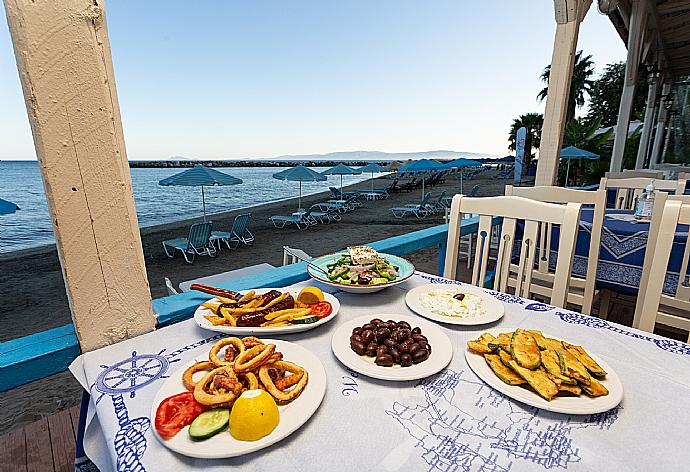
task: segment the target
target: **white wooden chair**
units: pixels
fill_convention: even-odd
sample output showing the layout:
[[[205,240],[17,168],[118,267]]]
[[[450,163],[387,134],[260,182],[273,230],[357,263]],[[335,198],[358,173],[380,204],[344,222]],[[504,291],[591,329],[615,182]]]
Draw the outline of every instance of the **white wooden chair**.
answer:
[[[620,179],[637,178],[658,179],[662,179],[664,176],[664,172],[660,170],[639,169],[637,170],[625,170],[618,172],[606,172],[605,177],[609,179]]]
[[[460,225],[464,212],[480,216],[471,283],[480,286],[484,286],[488,270],[490,238],[493,225],[493,217],[502,217],[501,230],[494,277],[493,290],[507,292],[509,276],[514,279],[514,290],[516,295],[530,299],[533,294],[543,295],[554,305],[565,307],[579,223],[580,203],[570,203],[566,205],[546,203],[515,196],[473,198],[456,195],[452,201],[444,273],[444,277],[455,279],[457,272]],[[538,291],[533,290],[533,283],[538,281],[532,274],[543,271],[543,266],[534,264],[537,257],[537,245],[542,225],[560,225],[560,232],[557,261],[552,285]],[[519,262],[514,273],[511,264],[514,253],[515,234],[518,220],[524,220],[524,228],[517,255]]]
[[[591,231],[586,274],[585,278],[577,277],[571,275],[570,286],[567,299],[568,303],[579,306],[582,313],[587,315],[591,314],[595,291],[596,276],[600,249],[600,244],[606,206],[606,189],[601,187],[596,191],[578,190],[552,186],[522,187],[515,187],[508,185],[505,189],[505,195],[522,197],[543,202],[565,204],[573,202],[588,205],[593,205],[593,217]],[[552,251],[546,251],[546,247],[540,247],[540,253],[539,264],[544,267],[533,276],[537,277],[546,272],[544,269],[549,266],[553,255]],[[542,225],[540,240],[551,240],[551,225]],[[550,274],[543,282],[552,282],[554,276]]]
[[[662,195],[655,202],[649,237],[644,262],[640,288],[632,326],[652,333],[657,323],[688,332],[688,342],[690,342],[690,282],[686,277],[690,255],[690,242],[686,240],[677,286],[673,294],[663,293],[669,261],[676,234],[678,225],[690,225],[690,196],[668,196]]]
[[[605,177],[601,179],[600,188],[613,189],[617,189],[614,208],[621,209],[633,210],[639,197],[650,182],[653,182],[655,191],[672,192],[681,196],[685,189],[686,183],[686,179],[672,180],[665,180],[645,178],[644,177],[620,179],[608,179]]]

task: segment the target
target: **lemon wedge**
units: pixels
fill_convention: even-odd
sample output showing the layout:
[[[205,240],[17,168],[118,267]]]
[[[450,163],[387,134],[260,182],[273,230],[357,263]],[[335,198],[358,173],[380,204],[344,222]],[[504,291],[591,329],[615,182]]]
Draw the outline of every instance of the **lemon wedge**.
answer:
[[[324,301],[325,298],[323,292],[317,287],[309,286],[302,289],[297,297],[297,301],[306,305],[312,305]]]
[[[235,401],[230,414],[230,433],[235,439],[243,441],[255,441],[271,433],[277,426],[279,422],[279,412],[274,399],[268,392],[259,389],[246,391]]]

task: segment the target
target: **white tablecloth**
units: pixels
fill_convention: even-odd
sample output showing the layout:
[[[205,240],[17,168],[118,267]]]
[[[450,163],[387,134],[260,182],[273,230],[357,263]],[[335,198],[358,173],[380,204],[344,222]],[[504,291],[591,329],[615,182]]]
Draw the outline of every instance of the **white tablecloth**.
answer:
[[[435,276],[419,273],[408,282],[375,294],[359,295],[337,292],[342,309],[334,321],[308,332],[283,337],[299,343],[319,356],[329,376],[325,399],[313,417],[300,430],[270,448],[245,456],[227,460],[203,461],[180,456],[163,447],[153,435],[149,414],[153,398],[165,378],[176,372],[182,364],[206,354],[217,333],[201,330],[192,319],[79,357],[70,369],[92,394],[84,445],[87,454],[101,470],[218,470],[232,466],[239,470],[280,472],[313,470],[496,471],[557,469],[580,470],[680,470],[690,464],[690,346],[611,323],[499,293],[491,293],[506,304],[505,318],[489,327],[530,327],[584,346],[606,360],[621,378],[626,392],[620,406],[606,413],[588,416],[570,416],[545,412],[510,400],[482,383],[469,368],[464,357],[465,343],[488,327],[442,327],[454,345],[454,358],[446,370],[422,381],[396,383],[373,380],[349,371],[335,359],[330,349],[331,335],[340,323],[361,315],[411,314],[403,299],[407,290],[422,283],[453,283]]]

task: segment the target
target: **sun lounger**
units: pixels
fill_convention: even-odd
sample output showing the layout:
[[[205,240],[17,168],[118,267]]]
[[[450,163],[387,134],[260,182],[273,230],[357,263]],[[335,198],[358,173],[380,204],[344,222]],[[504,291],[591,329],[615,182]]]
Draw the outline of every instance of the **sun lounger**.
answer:
[[[193,224],[190,229],[188,238],[179,238],[163,241],[163,247],[166,254],[169,258],[174,258],[176,251],[181,251],[187,263],[192,264],[196,255],[202,256],[206,255],[214,257],[217,251],[211,241],[212,226],[211,222]]]
[[[285,216],[281,215],[276,215],[269,217],[270,220],[276,228],[283,228],[289,224],[294,224],[298,229],[302,230],[306,229],[310,226],[316,224],[316,221],[311,218],[312,206],[306,212],[296,215]]]
[[[309,218],[316,223],[316,219],[317,221],[323,224],[327,224],[333,221],[339,221],[341,217],[338,209],[332,208],[325,211],[318,210],[320,204],[316,204],[309,208]]]
[[[435,200],[428,205],[429,211],[432,213],[437,213],[443,211],[447,208],[444,202],[446,196],[446,192],[444,189]]]
[[[353,191],[343,191],[341,195],[341,190],[335,187],[328,187],[331,192],[332,197],[336,199],[343,199],[346,197],[357,194]]]
[[[237,248],[240,243],[250,246],[255,239],[249,228],[251,221],[251,213],[237,215],[235,218],[230,232],[214,231],[212,232],[211,237],[212,241],[224,242],[228,248]],[[220,248],[220,243],[218,243],[218,248]]]
[[[391,210],[396,218],[402,218],[409,213],[414,214],[417,218],[421,218],[426,216],[430,213],[430,209],[428,205],[431,196],[431,192],[427,192],[420,204],[408,204],[404,206],[391,208]]]

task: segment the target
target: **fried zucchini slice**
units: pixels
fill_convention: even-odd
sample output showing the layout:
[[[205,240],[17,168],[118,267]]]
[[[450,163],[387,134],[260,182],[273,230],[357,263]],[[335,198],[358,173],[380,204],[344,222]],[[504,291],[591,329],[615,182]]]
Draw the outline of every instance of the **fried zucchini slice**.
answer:
[[[485,354],[484,357],[488,365],[500,380],[509,385],[521,385],[525,383],[525,380],[513,370],[502,363],[499,355],[491,354]]]
[[[556,352],[552,350],[541,351],[541,362],[546,371],[554,377],[560,380],[562,383],[572,385],[577,385],[576,380],[564,375],[561,370],[560,361]]]
[[[552,338],[545,337],[541,331],[537,330],[527,330],[535,339],[540,350],[545,350],[549,349],[551,350],[560,349],[564,348],[560,341]]]
[[[509,367],[508,363],[512,360],[514,360],[508,351],[502,350],[504,349],[498,349],[498,354],[502,363],[506,366]]]
[[[489,347],[488,344],[496,339],[494,336],[489,333],[484,333],[475,340],[469,341],[468,340],[467,345],[472,351],[482,354],[488,354],[494,352],[496,348]]]
[[[513,333],[510,344],[510,352],[515,361],[522,367],[533,370],[539,367],[541,363],[540,351],[535,339],[530,333],[522,329],[518,329]]]
[[[521,376],[540,396],[549,401],[558,394],[559,389],[557,385],[550,379],[545,371],[535,370],[530,370],[520,366],[515,360],[509,362],[511,368]]]
[[[572,354],[564,349],[558,349],[556,352],[558,356],[561,370],[561,373],[568,377],[570,377],[585,385],[589,385],[591,380],[591,376],[583,364]]]
[[[510,349],[510,342],[513,332],[509,333],[500,333],[495,339],[495,340],[488,343],[489,347],[494,349],[498,349],[500,348],[509,351]]]
[[[567,394],[576,396],[580,396],[582,392],[582,390],[580,386],[576,385],[571,385],[563,383],[559,386],[559,394]]]
[[[588,385],[580,384],[582,390],[590,396],[594,397],[605,396],[609,393],[606,387],[599,382],[599,381],[594,378],[590,378],[590,382]]]
[[[608,374],[603,368],[596,363],[581,346],[575,345],[570,344],[564,341],[562,344],[568,352],[569,352],[579,360],[591,374],[597,377],[604,377]]]

